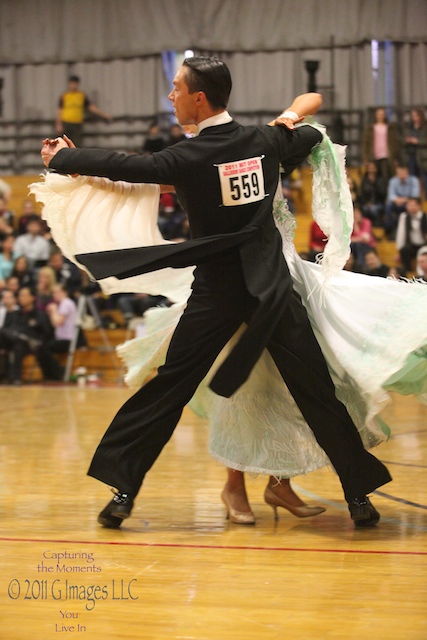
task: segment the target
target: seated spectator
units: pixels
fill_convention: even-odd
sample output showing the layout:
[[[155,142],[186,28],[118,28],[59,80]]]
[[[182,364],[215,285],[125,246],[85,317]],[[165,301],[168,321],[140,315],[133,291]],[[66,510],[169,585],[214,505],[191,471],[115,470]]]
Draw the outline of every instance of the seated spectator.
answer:
[[[4,289],[1,294],[0,307],[0,379],[3,380],[8,376],[8,360],[6,356],[7,354],[2,350],[1,329],[6,325],[7,327],[10,322],[10,315],[18,310],[17,300],[15,294],[11,291]]]
[[[0,240],[2,240],[8,235],[13,234],[14,220],[14,213],[7,209],[7,202],[4,196],[0,192]]]
[[[382,263],[375,249],[370,249],[366,253],[364,259],[364,267],[363,272],[367,275],[385,277],[389,277],[391,269],[390,266]]]
[[[144,155],[151,155],[156,152],[160,151],[166,147],[166,143],[163,137],[160,133],[158,123],[154,122],[150,125],[148,135],[143,145],[142,151]]]
[[[49,242],[42,234],[42,227],[40,219],[37,220],[33,219],[28,222],[27,227],[27,232],[16,239],[14,249],[14,257],[17,258],[21,256],[25,256],[29,262],[30,268],[39,267],[46,265],[50,256],[50,246]]]
[[[48,349],[53,353],[68,353],[70,344],[75,334],[77,326],[77,308],[75,302],[69,297],[66,288],[61,284],[55,284],[53,288],[53,301],[47,307],[47,311],[51,324],[54,328],[54,338],[49,341],[47,345]]]
[[[397,225],[397,220],[400,213],[404,212],[406,208],[406,204],[409,198],[420,198],[420,187],[419,180],[414,176],[409,175],[408,167],[398,166],[396,169],[396,175],[390,179],[388,185],[387,198],[385,208],[385,231],[391,240]]]
[[[0,329],[4,326],[7,316],[7,314],[17,310],[18,308],[16,296],[13,292],[7,289],[4,289],[1,294],[0,307]]]
[[[4,283],[7,278],[11,275],[13,268],[14,264],[13,255],[14,237],[11,233],[4,238],[1,244],[0,259],[0,282]]]
[[[316,222],[312,221],[310,228],[309,247],[309,260],[313,262],[318,254],[323,252],[328,238],[327,237]]]
[[[416,265],[417,274],[421,279],[427,282],[427,246],[421,249],[418,253],[417,258],[417,267]]]
[[[13,275],[11,275],[5,282],[5,286],[4,288],[8,290],[13,292],[16,297],[20,288],[20,283],[19,278]]]
[[[347,177],[347,183],[349,187],[353,204],[354,206],[356,202],[357,202],[359,193],[359,189],[358,186],[355,181],[354,178],[349,175]]]
[[[368,218],[364,218],[359,207],[355,206],[354,209],[354,221],[353,230],[351,236],[351,250],[354,255],[355,261],[357,265],[362,266],[364,262],[364,256],[369,249],[375,247],[375,239],[373,235],[371,222]]]
[[[28,223],[32,220],[36,220],[40,221],[41,227],[41,232],[43,236],[50,235],[49,229],[46,223],[37,212],[33,200],[29,199],[25,199],[22,204],[22,210],[21,214],[19,218],[17,235],[24,235],[27,231],[27,227]]]
[[[427,215],[422,211],[420,198],[408,198],[406,205],[406,211],[400,215],[396,235],[396,245],[399,252],[402,265],[405,271],[412,271],[412,260],[417,256],[419,249],[425,245],[427,241]]]
[[[19,310],[11,313],[0,332],[0,347],[7,351],[7,375],[10,382],[19,385],[22,381],[22,366],[25,356],[33,352],[41,368],[45,379],[62,380],[62,369],[59,364],[50,353],[46,346],[53,333],[52,328],[46,314],[38,312],[35,307],[35,297],[30,288],[24,286],[18,293]]]
[[[51,267],[47,266],[40,268],[37,274],[36,287],[36,299],[35,304],[38,311],[46,311],[47,307],[53,300],[53,288],[56,283],[56,278],[55,273]]]
[[[186,136],[183,130],[179,124],[172,124],[169,130],[169,138],[166,146],[170,146],[179,142],[186,139]]]
[[[75,298],[82,285],[82,273],[77,266],[62,255],[60,251],[55,251],[50,257],[48,265],[50,267],[54,270],[56,278],[56,282],[64,285],[71,298]]]
[[[365,173],[362,179],[360,187],[358,200],[363,216],[369,218],[374,226],[379,227],[381,223],[384,213],[384,209],[387,191],[387,183],[385,179],[378,174],[377,165],[373,162],[369,162]]]
[[[11,275],[12,277],[16,277],[18,280],[18,289],[24,286],[32,287],[34,284],[34,272],[30,267],[26,256],[22,255],[15,260]]]

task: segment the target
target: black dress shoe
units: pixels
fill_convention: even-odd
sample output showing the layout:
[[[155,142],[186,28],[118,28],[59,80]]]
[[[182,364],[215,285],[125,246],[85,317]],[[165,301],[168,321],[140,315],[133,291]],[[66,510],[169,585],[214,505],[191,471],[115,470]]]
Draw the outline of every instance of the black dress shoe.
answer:
[[[380,519],[380,515],[371,502],[366,496],[362,496],[351,501],[348,505],[351,517],[357,527],[367,527],[376,525]]]
[[[133,506],[133,499],[128,494],[117,492],[114,497],[100,513],[98,517],[98,522],[108,528],[119,528],[121,525],[123,520],[130,516]]]

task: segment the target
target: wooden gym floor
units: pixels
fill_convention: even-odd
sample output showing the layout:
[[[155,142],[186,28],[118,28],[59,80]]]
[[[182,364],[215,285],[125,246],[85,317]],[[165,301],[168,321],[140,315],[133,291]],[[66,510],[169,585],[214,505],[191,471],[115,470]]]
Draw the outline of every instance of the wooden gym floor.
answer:
[[[224,471],[206,452],[207,426],[187,409],[174,435],[147,478],[131,517],[119,531],[103,529],[96,522],[97,513],[111,497],[106,487],[85,475],[93,450],[113,415],[131,392],[120,386],[93,388],[33,385],[20,388],[0,387],[1,419],[0,616],[0,638],[7,640],[47,640],[80,637],[92,640],[191,640],[265,640],[276,639],[299,640],[425,640],[427,636],[427,445],[426,408],[410,398],[399,398],[383,412],[393,430],[391,439],[375,451],[387,463],[395,479],[373,498],[383,517],[376,529],[354,530],[337,478],[329,468],[294,480],[294,486],[308,503],[326,506],[326,513],[303,521],[282,510],[278,523],[262,498],[265,478],[248,479],[248,490],[258,523],[253,527],[228,524],[219,496],[224,480]]]

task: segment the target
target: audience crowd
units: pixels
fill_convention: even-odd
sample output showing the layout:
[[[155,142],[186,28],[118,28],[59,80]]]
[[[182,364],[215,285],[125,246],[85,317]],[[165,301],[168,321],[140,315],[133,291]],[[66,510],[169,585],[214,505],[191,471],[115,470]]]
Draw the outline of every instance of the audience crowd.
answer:
[[[88,307],[102,312],[108,325],[111,321],[107,312],[117,310],[124,326],[154,306],[168,306],[173,303],[165,297],[142,294],[119,294],[105,297],[96,283],[89,282],[86,275],[63,256],[51,237],[49,229],[36,210],[31,199],[23,200],[21,213],[17,215],[7,207],[10,195],[6,182],[0,182],[0,235],[0,381],[16,384],[22,383],[23,362],[27,354],[34,354],[46,380],[63,380],[64,369],[56,354],[68,352],[71,342],[79,335],[79,344],[84,344],[81,328],[82,318],[78,318],[78,300],[81,295],[90,296],[95,304]],[[361,172],[352,172],[348,179],[354,207],[354,225],[351,237],[351,255],[344,269],[381,277],[416,277],[427,282],[427,216],[423,209],[423,202],[427,200],[427,124],[423,109],[412,108],[407,129],[402,134],[396,125],[388,122],[385,110],[379,107],[375,112],[373,122],[366,127],[361,142],[363,164]],[[174,192],[161,194],[158,225],[166,240],[182,241],[190,237],[188,218]],[[193,135],[174,123],[170,128],[164,137],[157,123],[153,121],[140,153],[152,154]],[[308,242],[309,246],[304,258],[314,261],[324,248],[327,238],[318,225],[312,221]],[[298,171],[282,183],[283,193],[289,201],[291,211],[296,212],[292,196],[302,188]],[[381,243],[391,243],[394,250],[390,265],[382,262]]]

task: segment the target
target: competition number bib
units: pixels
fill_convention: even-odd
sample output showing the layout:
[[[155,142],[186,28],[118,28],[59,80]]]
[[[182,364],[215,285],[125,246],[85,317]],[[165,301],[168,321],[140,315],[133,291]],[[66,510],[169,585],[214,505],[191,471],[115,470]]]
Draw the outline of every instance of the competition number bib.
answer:
[[[264,178],[262,167],[262,156],[216,165],[218,169],[222,195],[222,202],[223,206],[233,206],[253,203],[261,200],[265,198]]]

